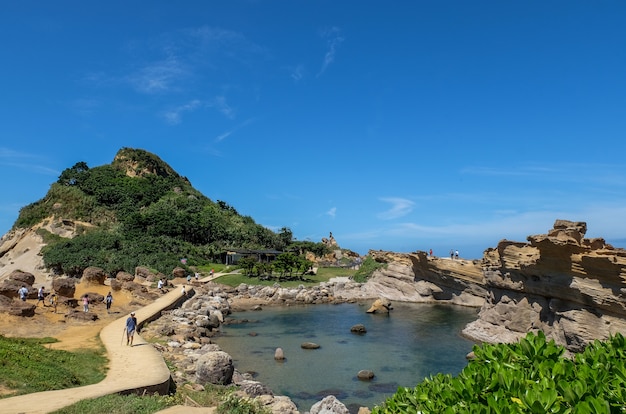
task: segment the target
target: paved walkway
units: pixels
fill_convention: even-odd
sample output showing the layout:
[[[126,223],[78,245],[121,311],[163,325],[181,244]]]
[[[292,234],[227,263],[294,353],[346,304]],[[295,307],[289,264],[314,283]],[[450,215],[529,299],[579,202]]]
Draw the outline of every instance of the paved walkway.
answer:
[[[108,371],[105,379],[99,383],[82,387],[34,393],[0,400],[0,413],[5,414],[35,414],[51,412],[85,399],[95,398],[116,393],[128,394],[132,393],[143,394],[150,394],[156,392],[163,394],[168,391],[170,383],[170,372],[161,355],[152,345],[145,342],[141,336],[136,334],[133,347],[126,346],[124,331],[127,314],[103,328],[100,334],[100,338],[106,349],[109,361]],[[186,299],[181,296],[181,286],[177,286],[173,290],[154,301],[153,303],[135,311],[140,326],[159,317],[162,311],[176,307]],[[187,284],[188,295],[194,295],[194,289]]]

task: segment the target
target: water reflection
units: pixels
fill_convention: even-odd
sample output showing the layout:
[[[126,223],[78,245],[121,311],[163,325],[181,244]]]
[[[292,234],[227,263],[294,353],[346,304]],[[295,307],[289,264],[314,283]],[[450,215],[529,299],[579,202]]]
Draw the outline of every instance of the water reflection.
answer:
[[[267,307],[262,311],[254,313],[256,322],[228,325],[222,328],[223,336],[214,339],[234,360],[236,368],[241,372],[258,372],[256,379],[269,386],[275,394],[289,396],[297,405],[301,412],[308,411],[312,404],[329,395],[334,395],[354,412],[361,406],[373,407],[395,392],[399,386],[412,387],[426,377],[439,372],[457,374],[466,364],[465,356],[472,348],[473,343],[459,336],[460,330],[469,322],[476,319],[477,309],[451,306],[395,303],[390,316],[366,313],[368,304],[317,305],[281,307]],[[362,369],[372,370],[376,376],[370,381],[359,381],[355,376]],[[368,331],[364,334],[350,333],[350,327],[362,323]],[[280,362],[273,359],[277,347],[283,348],[286,360]],[[299,346],[304,342],[314,342],[320,345],[320,349],[306,350]],[[243,320],[250,315],[249,311],[232,315]]]

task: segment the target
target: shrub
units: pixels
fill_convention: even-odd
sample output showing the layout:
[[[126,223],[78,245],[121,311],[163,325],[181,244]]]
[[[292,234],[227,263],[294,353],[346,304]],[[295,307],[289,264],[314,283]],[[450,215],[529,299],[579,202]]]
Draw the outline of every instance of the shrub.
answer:
[[[626,390],[623,386],[626,381],[626,362],[625,339],[620,333],[604,342],[596,341],[572,359],[564,358],[565,349],[546,339],[544,333],[540,332],[536,335],[530,333],[518,343],[474,346],[475,357],[457,377],[440,374],[426,379],[413,389],[403,387],[381,405],[374,408],[371,414],[414,413],[625,413]]]

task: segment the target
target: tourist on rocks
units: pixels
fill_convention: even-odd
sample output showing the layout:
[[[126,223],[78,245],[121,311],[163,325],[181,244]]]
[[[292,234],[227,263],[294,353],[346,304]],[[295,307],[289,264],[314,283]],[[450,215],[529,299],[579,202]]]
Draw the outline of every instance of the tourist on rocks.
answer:
[[[199,273],[197,272],[195,272],[195,281],[198,282],[199,282]]]
[[[450,252],[450,258],[453,259],[454,259],[454,250],[451,249]]]
[[[459,259],[459,252],[457,249],[455,252],[455,259]]]
[[[127,346],[133,346],[133,342],[134,334],[137,328],[137,320],[135,316],[135,312],[131,312],[129,317],[128,317],[126,321],[125,328],[127,339]]]
[[[89,310],[89,299],[88,295],[84,295],[82,299],[83,306],[83,310],[86,314]]]
[[[163,294],[163,288],[164,284],[162,279],[159,279],[158,284],[157,282],[157,287]]]
[[[28,294],[28,290],[25,285],[21,285],[23,286],[18,290],[18,294],[20,298],[22,301],[26,301]]]
[[[53,307],[53,310],[55,314],[57,310],[58,299],[58,296],[54,290],[50,293],[49,298],[50,306]]]
[[[183,297],[186,297],[187,295],[186,289],[184,285],[181,290],[181,293]]]
[[[112,292],[111,294],[110,290],[105,298],[105,301],[107,313],[110,313],[110,309],[113,301]]]
[[[41,286],[38,291],[38,300],[36,305],[38,308],[39,303],[42,303],[44,307],[46,306],[45,303],[45,297],[44,288],[45,287]]]
[[[187,277],[187,283],[190,284],[191,282],[191,274],[188,274]]]

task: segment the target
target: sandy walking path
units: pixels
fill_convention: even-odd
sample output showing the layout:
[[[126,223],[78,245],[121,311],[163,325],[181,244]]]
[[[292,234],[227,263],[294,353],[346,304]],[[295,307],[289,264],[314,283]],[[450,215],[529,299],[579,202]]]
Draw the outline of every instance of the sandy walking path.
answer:
[[[100,334],[100,338],[106,349],[109,360],[109,364],[106,378],[99,383],[76,388],[41,392],[8,398],[0,400],[0,413],[7,414],[31,413],[35,414],[51,412],[85,399],[94,398],[116,393],[126,394],[130,393],[147,394],[158,392],[163,394],[168,391],[170,382],[170,373],[160,353],[150,344],[145,342],[141,336],[136,333],[133,347],[127,346],[124,334],[125,330],[125,321],[129,315],[125,315],[103,328]],[[140,326],[159,317],[162,311],[176,307],[187,299],[181,295],[180,286],[176,286],[172,291],[160,297],[150,304],[136,311],[136,316]],[[195,292],[192,286],[186,285],[188,296],[192,296]]]

